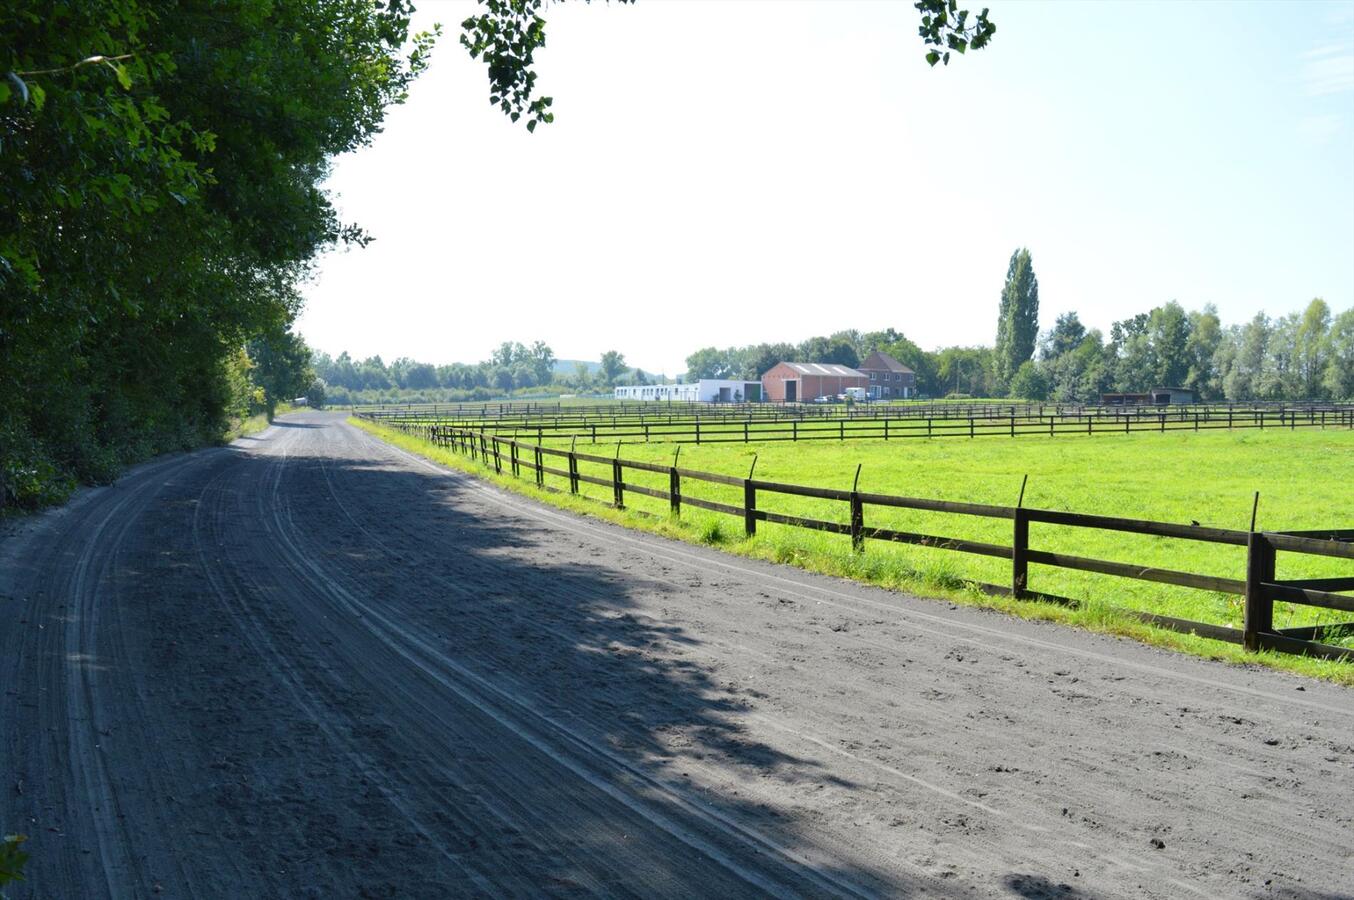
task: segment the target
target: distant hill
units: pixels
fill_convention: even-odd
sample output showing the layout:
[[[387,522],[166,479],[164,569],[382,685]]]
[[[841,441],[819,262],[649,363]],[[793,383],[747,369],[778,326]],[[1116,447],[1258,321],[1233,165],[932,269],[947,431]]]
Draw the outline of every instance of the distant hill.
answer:
[[[572,376],[576,371],[576,366],[580,363],[586,366],[589,375],[596,375],[601,369],[600,362],[577,360],[558,360],[554,362],[553,373],[558,376]],[[628,378],[633,376],[636,369],[630,367],[620,380],[624,381]],[[651,378],[655,377],[655,371],[644,367],[643,371]]]
[[[586,366],[590,375],[599,372],[601,367],[599,362],[575,360],[564,360],[556,359],[553,370],[556,375],[572,375],[576,371],[576,367],[580,362]]]

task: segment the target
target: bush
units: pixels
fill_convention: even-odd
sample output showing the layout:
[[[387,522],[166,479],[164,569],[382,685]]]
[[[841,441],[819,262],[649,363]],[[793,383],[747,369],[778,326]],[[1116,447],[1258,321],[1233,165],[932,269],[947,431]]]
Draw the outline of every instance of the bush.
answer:
[[[1036,366],[1032,360],[1026,360],[1013,376],[1010,387],[1010,397],[1036,401],[1047,400],[1049,391],[1049,385],[1048,380],[1041,369]]]

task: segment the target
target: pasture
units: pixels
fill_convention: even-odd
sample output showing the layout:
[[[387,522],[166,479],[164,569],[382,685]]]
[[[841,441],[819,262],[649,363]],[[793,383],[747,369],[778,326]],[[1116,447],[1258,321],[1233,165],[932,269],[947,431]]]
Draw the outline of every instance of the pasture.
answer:
[[[1001,505],[1015,504],[1025,475],[1029,476],[1023,501],[1027,507],[1247,530],[1256,490],[1260,493],[1257,528],[1275,530],[1354,526],[1354,434],[1348,431],[1232,432],[1030,437],[1005,440],[684,445],[679,456],[682,467],[744,478],[755,459],[758,479],[849,490],[860,464],[860,491]],[[1232,578],[1244,578],[1245,548],[1036,523],[1031,526],[1030,546],[1053,551]],[[1033,565],[1029,585],[1038,591],[1224,625],[1240,625],[1240,597]],[[942,582],[972,580],[1000,583],[1009,579],[1010,562],[918,546],[872,543],[866,556],[887,558],[904,573]],[[1010,542],[1010,522],[935,512],[871,508],[869,525],[1000,544]],[[766,523],[753,540],[768,544],[777,556],[850,553],[848,538]],[[843,503],[775,494],[762,502],[769,511],[846,522]],[[1281,554],[1279,577],[1305,578],[1354,574],[1346,561]],[[1276,613],[1277,628],[1349,620],[1348,614],[1283,603]],[[622,446],[624,458],[668,464],[676,452],[673,446],[652,443]],[[735,505],[742,500],[739,488],[702,483],[698,496]],[[625,502],[634,508],[663,514],[666,503],[635,494]],[[664,487],[662,475],[629,471],[629,482]],[[720,531],[741,538],[741,523],[723,515]],[[609,455],[617,448],[579,443],[578,450]]]

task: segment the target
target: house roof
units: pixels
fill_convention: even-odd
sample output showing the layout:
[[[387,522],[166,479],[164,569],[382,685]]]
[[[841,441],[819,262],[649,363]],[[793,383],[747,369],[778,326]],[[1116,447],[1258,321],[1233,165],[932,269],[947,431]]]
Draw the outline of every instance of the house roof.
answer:
[[[861,370],[884,370],[898,373],[915,374],[914,370],[898,361],[889,355],[879,351],[874,351],[860,366]]]
[[[838,364],[821,363],[782,362],[799,374],[806,375],[853,377],[861,378],[867,377],[860,372],[847,366]]]

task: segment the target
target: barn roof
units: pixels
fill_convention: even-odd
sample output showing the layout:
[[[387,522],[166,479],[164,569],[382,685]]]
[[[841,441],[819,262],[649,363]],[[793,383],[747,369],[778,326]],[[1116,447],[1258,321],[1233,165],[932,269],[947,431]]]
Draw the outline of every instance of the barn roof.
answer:
[[[866,370],[885,370],[898,373],[915,374],[913,370],[889,355],[880,351],[875,351],[861,364],[860,368]]]
[[[798,373],[804,375],[837,376],[865,378],[864,374],[846,365],[824,363],[783,362]]]

